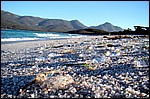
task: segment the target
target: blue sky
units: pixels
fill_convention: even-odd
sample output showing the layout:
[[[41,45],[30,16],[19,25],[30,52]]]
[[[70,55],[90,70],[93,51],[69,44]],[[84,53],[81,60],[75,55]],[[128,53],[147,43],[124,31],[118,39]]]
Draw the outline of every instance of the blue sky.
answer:
[[[68,21],[77,19],[78,20],[82,23],[87,26],[95,26],[108,22],[112,23],[113,25],[122,27],[124,29],[131,28],[133,31],[135,25],[149,26],[149,1],[1,1],[1,9],[16,14],[24,16],[35,16],[43,18],[56,19],[61,19],[68,20]]]

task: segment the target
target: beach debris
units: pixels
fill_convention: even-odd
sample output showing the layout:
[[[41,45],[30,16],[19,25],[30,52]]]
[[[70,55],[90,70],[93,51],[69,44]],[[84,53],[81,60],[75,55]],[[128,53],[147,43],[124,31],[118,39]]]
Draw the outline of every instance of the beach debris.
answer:
[[[112,44],[107,44],[107,47],[114,47],[114,45]]]
[[[63,89],[67,87],[65,86],[67,86],[74,83],[75,82],[72,77],[68,74],[64,75],[53,76],[49,77],[45,82],[43,82],[42,86],[43,86],[49,89],[49,88],[58,89]]]
[[[139,60],[141,61],[136,60],[133,62],[135,68],[136,67],[148,67],[148,66],[144,60]]]
[[[106,56],[110,56],[111,52],[109,51],[108,50],[105,54]]]
[[[111,57],[120,56],[121,54],[121,50],[119,49],[114,49],[114,51],[106,51],[105,55],[108,57],[110,56]]]
[[[38,82],[42,82],[46,80],[47,80],[46,74],[42,73],[40,73],[36,76],[35,81]]]
[[[87,46],[87,48],[85,49],[89,50],[93,50],[93,46]]]
[[[109,56],[115,57],[116,56],[120,56],[120,52],[111,52],[111,55]]]
[[[89,60],[90,62],[88,64],[85,60],[85,62],[80,62],[68,64],[68,63],[64,65],[69,66],[81,66],[85,67],[90,70],[96,70],[96,68],[94,68],[90,65],[91,63],[91,60]]]
[[[42,49],[40,52],[39,50],[39,54],[43,54],[43,53]]]
[[[74,80],[73,79],[69,74],[59,75],[54,76],[54,74],[61,74],[63,73],[59,70],[53,70],[55,71],[44,72],[46,73],[41,73],[37,74],[36,78],[32,80],[23,87],[21,88],[19,92],[20,92],[21,95],[27,88],[33,84],[37,85],[38,84],[45,90],[44,88],[50,89],[50,88],[54,89],[52,88],[57,89],[62,89],[66,87],[66,86],[74,83]]]
[[[24,86],[21,88],[20,87],[19,94],[23,94],[26,89],[33,84],[41,83],[42,82],[46,80],[47,80],[46,74],[40,73],[36,76],[36,78],[32,80]]]
[[[7,64],[10,66],[34,66],[36,64],[32,63],[28,63],[24,62],[25,63],[13,63]]]
[[[58,54],[54,53],[50,53],[49,55],[48,53],[48,57],[54,57]]]
[[[91,61],[92,59],[92,63],[96,63],[105,62],[106,60],[106,56],[103,54],[100,54],[91,56],[92,57]]]
[[[55,53],[52,53],[48,54],[49,59],[50,58],[60,56],[64,55],[62,54]]]
[[[96,67],[92,67],[90,64],[84,63],[83,66],[88,68],[90,70],[96,70],[97,68]]]
[[[88,66],[88,69],[91,70],[96,70],[97,68],[96,67]]]
[[[55,45],[57,46],[52,46],[52,48],[59,48],[65,46],[63,45]]]
[[[122,35],[118,35],[114,36],[107,36],[106,38],[109,40],[113,40],[120,39],[125,38],[123,39],[128,38],[132,38],[130,36]]]
[[[125,91],[127,91],[132,94],[143,96],[147,95],[144,93],[142,93],[133,89],[130,87],[125,89],[127,90]]]
[[[80,55],[79,53],[79,57],[84,57],[85,55],[81,53]]]
[[[35,61],[39,62],[43,62],[47,60],[46,59],[45,57],[41,57],[39,58],[35,58]]]
[[[61,53],[68,53],[75,54],[77,52],[73,49],[65,49],[60,52]]]

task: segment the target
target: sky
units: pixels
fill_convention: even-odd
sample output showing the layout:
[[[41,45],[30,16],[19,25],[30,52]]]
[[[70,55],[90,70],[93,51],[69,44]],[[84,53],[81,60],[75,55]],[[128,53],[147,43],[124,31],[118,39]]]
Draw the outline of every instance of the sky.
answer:
[[[149,1],[1,1],[1,10],[7,11],[18,15],[25,16],[34,16],[43,18],[54,19],[61,19],[70,21],[73,20],[78,20],[82,23],[87,26],[97,26],[106,22],[110,22],[112,24],[116,26],[118,26],[124,29],[128,29],[129,28],[133,30],[134,30],[134,26],[140,25],[141,26],[149,26]]]

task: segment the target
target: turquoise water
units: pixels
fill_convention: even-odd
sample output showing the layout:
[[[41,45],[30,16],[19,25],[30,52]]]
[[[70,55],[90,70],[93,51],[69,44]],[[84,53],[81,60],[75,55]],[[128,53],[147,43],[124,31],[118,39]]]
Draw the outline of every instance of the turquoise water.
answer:
[[[17,41],[32,40],[40,40],[51,39],[55,39],[70,38],[74,38],[81,37],[84,35],[74,34],[70,34],[58,32],[47,32],[35,31],[19,30],[1,30],[1,40],[2,42],[9,41]]]

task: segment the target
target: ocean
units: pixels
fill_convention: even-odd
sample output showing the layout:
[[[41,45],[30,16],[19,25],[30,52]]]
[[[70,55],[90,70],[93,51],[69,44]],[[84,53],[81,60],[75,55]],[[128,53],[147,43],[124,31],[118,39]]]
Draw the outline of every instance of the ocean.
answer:
[[[20,41],[24,41],[43,40],[58,39],[73,38],[79,38],[84,36],[86,35],[75,34],[71,34],[59,32],[46,32],[36,31],[20,30],[1,30],[1,42],[5,42]]]

